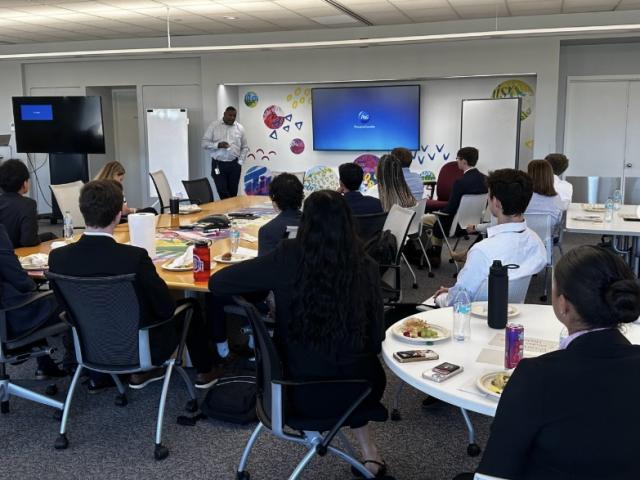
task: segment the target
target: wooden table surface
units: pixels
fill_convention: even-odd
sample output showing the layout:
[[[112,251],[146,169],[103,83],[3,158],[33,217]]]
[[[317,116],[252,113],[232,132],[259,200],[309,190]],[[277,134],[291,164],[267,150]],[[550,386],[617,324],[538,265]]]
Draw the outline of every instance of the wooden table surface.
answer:
[[[214,214],[222,214],[232,212],[242,208],[250,207],[272,202],[265,196],[241,196],[201,205],[202,211],[192,214],[175,216],[164,214],[158,216],[157,229],[174,228],[180,225],[193,223],[203,216]],[[192,271],[182,272],[171,272],[164,269],[160,266],[169,260],[165,258],[154,261],[158,273],[171,289],[205,292],[208,292],[208,284],[204,282],[198,283],[194,282]],[[37,253],[50,253],[52,240],[36,246],[19,248],[14,251],[19,257]],[[222,254],[229,251],[229,238],[213,241],[210,248],[212,260],[215,255]],[[116,227],[114,234],[115,239],[121,243],[129,242],[129,235],[128,224],[121,224]],[[241,239],[240,245],[250,249],[257,249],[257,243],[251,243]],[[257,237],[258,227],[249,226],[244,230],[248,233]],[[211,273],[227,266],[217,262]],[[33,276],[43,275],[41,273],[31,272]],[[76,233],[76,239],[82,234]]]

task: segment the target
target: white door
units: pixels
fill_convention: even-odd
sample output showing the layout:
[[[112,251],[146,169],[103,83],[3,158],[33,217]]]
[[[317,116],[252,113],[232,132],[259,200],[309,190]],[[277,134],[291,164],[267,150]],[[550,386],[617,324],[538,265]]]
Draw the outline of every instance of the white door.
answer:
[[[629,86],[626,139],[626,146],[624,176],[625,192],[625,203],[632,204],[640,204],[640,81],[630,81]]]
[[[139,186],[143,184],[141,176],[141,159],[139,139],[137,97],[136,88],[114,89],[112,92],[114,123],[115,159],[124,166],[126,173],[124,183],[124,191],[129,207],[141,208],[149,206],[143,204],[144,198],[143,189]]]

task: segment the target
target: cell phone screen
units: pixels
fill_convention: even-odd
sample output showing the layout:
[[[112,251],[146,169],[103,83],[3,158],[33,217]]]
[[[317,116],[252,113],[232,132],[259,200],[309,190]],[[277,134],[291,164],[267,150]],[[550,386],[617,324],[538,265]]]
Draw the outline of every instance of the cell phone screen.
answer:
[[[459,369],[461,367],[460,366],[447,362],[445,362],[433,368],[433,372],[434,371],[442,373],[449,374]]]

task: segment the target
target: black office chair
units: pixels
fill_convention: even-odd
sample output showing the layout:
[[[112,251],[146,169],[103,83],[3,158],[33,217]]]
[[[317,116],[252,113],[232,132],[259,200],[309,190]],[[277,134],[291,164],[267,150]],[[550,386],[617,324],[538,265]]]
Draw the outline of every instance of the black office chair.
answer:
[[[171,318],[143,328],[138,328],[140,317],[140,306],[135,284],[135,274],[130,274],[106,277],[74,277],[48,272],[47,276],[60,303],[66,310],[61,316],[72,328],[78,366],[70,385],[64,407],[59,436],[55,443],[55,449],[66,449],[69,443],[66,434],[66,425],[74,393],[82,371],[86,369],[111,375],[120,394],[116,397],[116,405],[124,407],[127,403],[125,388],[117,375],[145,372],[158,367],[166,367],[165,376],[160,399],[156,428],[154,457],[158,460],[166,458],[170,452],[161,442],[165,403],[172,371],[174,366],[183,379],[191,399],[187,404],[187,411],[197,411],[197,401],[193,385],[181,364],[184,347],[194,305],[186,303],[178,307]],[[150,330],[176,320],[180,316],[184,316],[181,339],[178,346],[176,357],[168,359],[161,365],[156,365],[152,362],[149,338]]]
[[[376,421],[384,421],[388,418],[386,409],[381,406],[361,411],[355,411],[371,392],[371,387],[368,381],[361,379],[345,380],[301,381],[291,381],[286,379],[281,359],[271,338],[255,307],[241,297],[234,297],[235,301],[244,307],[255,337],[255,345],[257,376],[257,398],[256,411],[259,423],[249,439],[241,458],[237,473],[237,480],[249,480],[249,473],[245,470],[251,450],[262,430],[267,429],[278,438],[302,445],[308,449],[307,453],[289,476],[289,480],[295,480],[299,477],[306,466],[316,455],[323,456],[327,453],[332,453],[348,463],[365,478],[375,478],[355,457],[355,454],[348,441],[340,430],[347,422],[361,416]],[[288,405],[287,398],[296,390],[302,395],[321,396],[325,387],[340,384],[346,393],[350,393],[349,399],[343,399],[346,407],[341,415],[335,418],[315,418],[301,417]],[[330,444],[336,435],[340,435],[342,441],[347,447],[347,453]],[[285,433],[285,426],[299,433]],[[332,398],[330,401],[335,405],[340,399]]]
[[[209,203],[214,201],[212,189],[208,179],[206,178],[198,178],[200,179],[188,180],[181,180],[184,186],[188,197],[191,202],[198,205],[205,203]]]
[[[6,371],[6,363],[20,363],[30,359],[52,354],[52,349],[43,342],[46,338],[63,333],[68,330],[68,326],[62,322],[36,329],[25,333],[16,338],[9,339],[7,333],[7,312],[20,309],[53,294],[50,290],[31,296],[28,300],[10,307],[0,309],[0,413],[8,413],[10,407],[9,402],[10,396],[16,396],[28,400],[50,406],[59,410],[63,410],[64,404],[45,395],[33,391],[12,383],[10,378]],[[50,394],[56,394],[57,388],[53,385],[46,388]]]
[[[359,215],[353,215],[355,223],[356,232],[364,243],[373,238],[381,232],[387,217],[387,213],[385,212],[371,214]]]

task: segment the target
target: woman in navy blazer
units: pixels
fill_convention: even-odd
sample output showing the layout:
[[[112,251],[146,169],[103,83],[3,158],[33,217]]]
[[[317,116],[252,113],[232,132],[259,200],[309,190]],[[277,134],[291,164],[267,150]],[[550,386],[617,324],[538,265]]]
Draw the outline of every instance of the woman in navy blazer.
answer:
[[[556,266],[553,285],[553,309],[559,321],[567,327],[569,336],[561,342],[560,349],[542,356],[521,361],[503,392],[491,430],[491,435],[477,472],[509,479],[608,479],[640,479],[637,433],[640,422],[640,346],[631,344],[621,332],[621,324],[633,322],[640,316],[640,288],[634,275],[621,258],[599,247],[581,246],[565,254]]]

